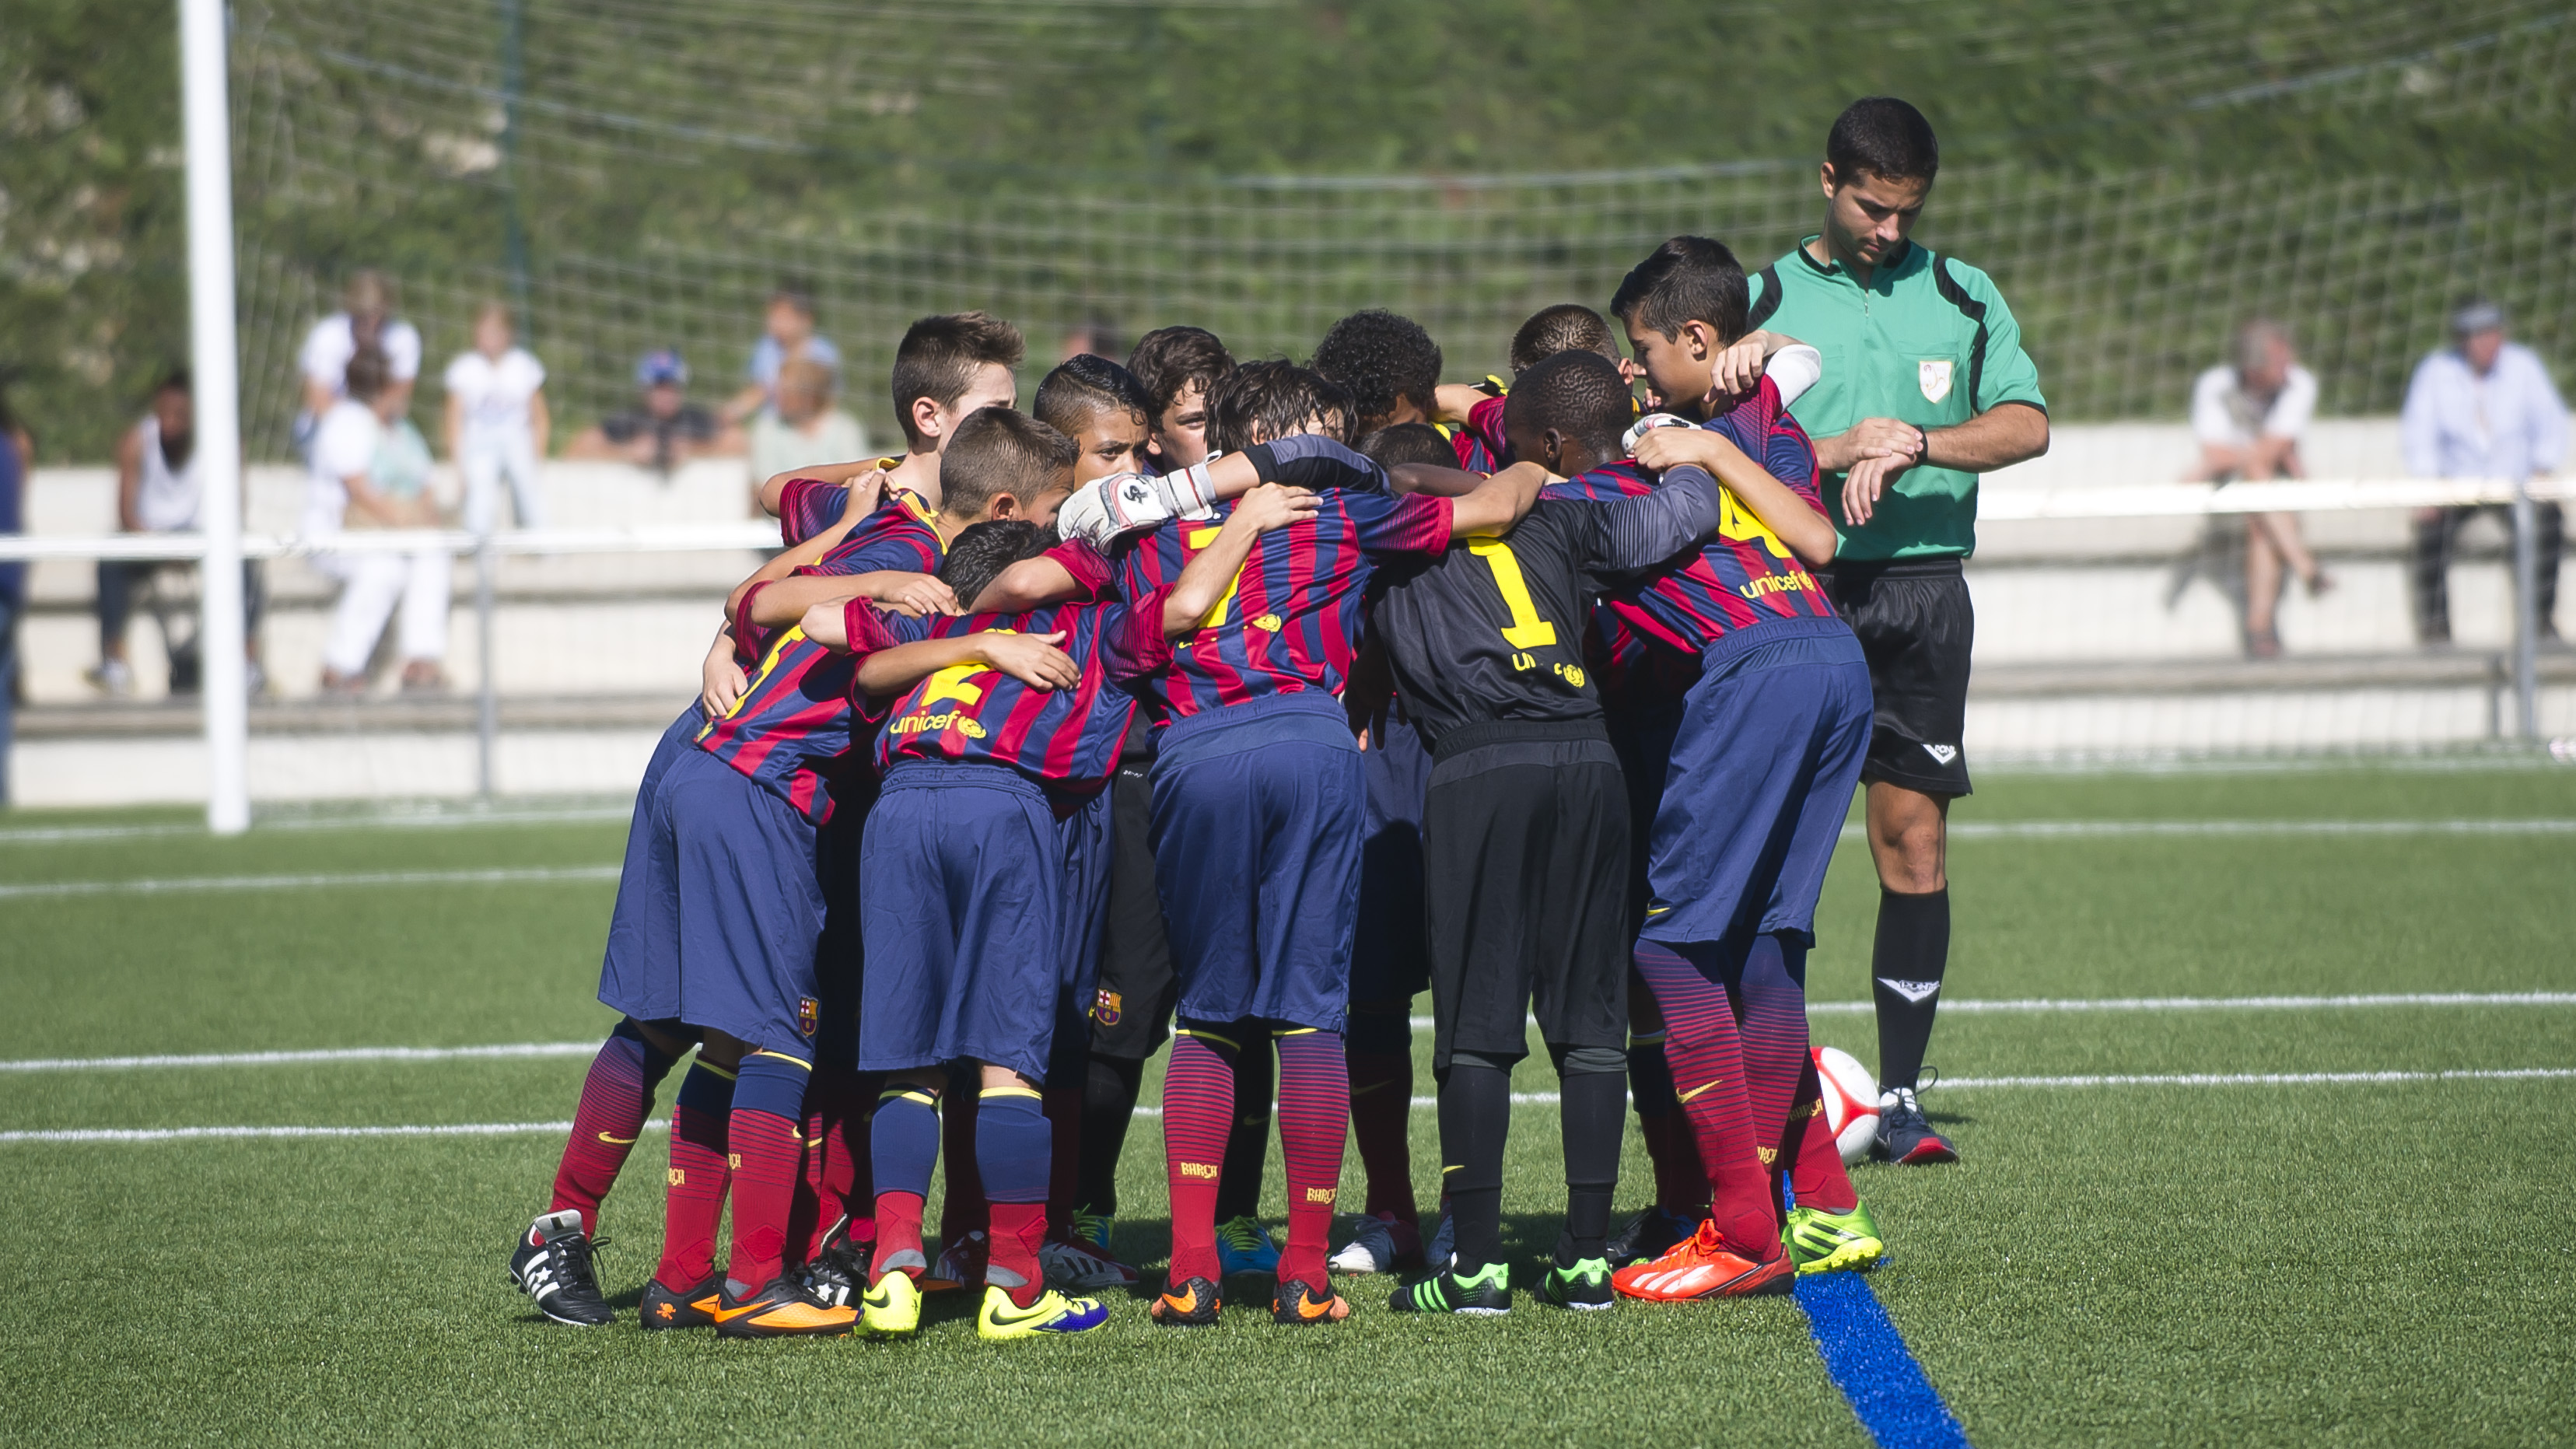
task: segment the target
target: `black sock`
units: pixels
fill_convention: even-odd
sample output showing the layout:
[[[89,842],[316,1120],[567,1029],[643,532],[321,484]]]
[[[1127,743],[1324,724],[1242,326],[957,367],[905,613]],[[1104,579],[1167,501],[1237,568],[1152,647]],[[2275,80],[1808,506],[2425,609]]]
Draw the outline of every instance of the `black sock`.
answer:
[[[1265,1176],[1275,1090],[1275,1055],[1265,1035],[1247,1042],[1235,1058],[1234,1116],[1229,1131],[1215,1210],[1216,1222],[1223,1223],[1239,1217],[1257,1217]]]
[[[1557,1246],[1556,1261],[1561,1266],[1604,1257],[1621,1152],[1626,1081],[1620,1069],[1589,1070],[1578,1056],[1560,1066],[1561,1124],[1568,1201],[1564,1231]],[[1618,1055],[1614,1048],[1605,1053],[1615,1061]]]
[[[1947,888],[1926,894],[1908,895],[1882,890],[1874,943],[1872,969],[1880,1050],[1879,1076],[1882,1089],[1915,1087],[1932,1030],[1949,951],[1950,906]]]
[[[1509,1070],[1491,1060],[1458,1054],[1440,1081],[1437,1101],[1448,1209],[1454,1234],[1457,1273],[1468,1277],[1500,1259],[1500,1208],[1503,1160],[1511,1114]]]
[[[1135,1112],[1141,1084],[1142,1062],[1095,1055],[1088,1059],[1080,1132],[1077,1175],[1077,1206],[1096,1213],[1114,1216],[1118,1208],[1117,1172],[1125,1138]]]

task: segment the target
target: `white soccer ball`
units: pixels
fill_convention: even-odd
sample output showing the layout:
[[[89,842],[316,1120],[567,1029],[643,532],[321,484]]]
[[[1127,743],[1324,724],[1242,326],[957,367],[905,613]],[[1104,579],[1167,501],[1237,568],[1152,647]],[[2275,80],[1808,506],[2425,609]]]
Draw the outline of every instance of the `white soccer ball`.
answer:
[[[1869,1154],[1879,1125],[1879,1089],[1868,1071],[1851,1055],[1833,1047],[1817,1047],[1812,1052],[1818,1074],[1825,1117],[1845,1164],[1857,1163]]]

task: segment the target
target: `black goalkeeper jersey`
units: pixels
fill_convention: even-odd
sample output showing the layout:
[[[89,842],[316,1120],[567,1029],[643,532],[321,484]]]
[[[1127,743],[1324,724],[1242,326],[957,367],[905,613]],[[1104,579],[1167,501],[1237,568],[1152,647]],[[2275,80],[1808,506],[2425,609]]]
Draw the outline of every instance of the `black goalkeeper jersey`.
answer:
[[[1723,489],[1707,472],[1688,466],[1672,470],[1647,495],[1604,502],[1544,498],[1503,538],[1460,538],[1441,554],[1391,567],[1373,621],[1407,712],[1435,750],[1443,736],[1464,725],[1502,721],[1573,723],[1601,719],[1597,687],[1584,665],[1584,637],[1593,598],[1613,575],[1647,574],[1697,559],[1696,542],[1721,524]]]

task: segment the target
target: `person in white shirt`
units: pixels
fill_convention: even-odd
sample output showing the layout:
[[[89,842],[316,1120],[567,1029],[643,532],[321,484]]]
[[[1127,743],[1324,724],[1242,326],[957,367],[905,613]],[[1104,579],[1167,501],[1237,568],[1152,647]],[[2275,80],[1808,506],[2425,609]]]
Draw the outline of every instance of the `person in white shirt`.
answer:
[[[2412,376],[2401,413],[2401,443],[2408,472],[2420,477],[2532,480],[2555,474],[2565,463],[2568,433],[2567,410],[2545,365],[2532,350],[2506,340],[2505,318],[2499,307],[2479,300],[2462,307],[2452,318],[2453,345],[2424,357]],[[2414,602],[2419,640],[2431,646],[2451,641],[2446,571],[2459,530],[2479,508],[2428,508],[2415,513]],[[2533,508],[2538,564],[2534,594],[2540,634],[2545,641],[2558,638],[2553,616],[2565,530],[2561,505],[2546,501]]]
[[[2316,407],[2318,385],[2313,373],[2299,365],[2287,330],[2272,320],[2255,318],[2238,327],[2234,363],[2208,368],[2194,383],[2191,417],[2201,456],[2191,481],[2265,481],[2306,476],[2298,445]],[[2312,595],[2323,594],[2333,582],[2304,544],[2296,513],[2269,512],[2246,515],[2244,632],[2247,652],[2257,658],[2277,657],[2281,648],[2276,626],[2277,608],[2287,572],[2295,572]]]
[[[426,452],[398,479],[380,463],[401,414],[385,357],[369,348],[354,355],[346,370],[346,395],[321,416],[313,441],[302,532],[307,539],[326,540],[351,528],[421,528],[437,526],[436,506],[426,490]],[[322,687],[326,694],[352,696],[365,692],[367,661],[398,602],[401,610],[402,687],[407,693],[442,689],[450,590],[450,560],[443,550],[429,549],[408,554],[324,552],[314,557],[315,568],[345,583],[324,641]]]
[[[759,499],[759,483],[777,474],[804,467],[855,460],[868,452],[865,431],[851,414],[833,405],[834,375],[830,369],[808,359],[792,359],[781,367],[777,381],[777,401],[754,416],[750,431],[752,517],[767,517]]]
[[[371,348],[381,353],[389,366],[389,385],[396,395],[397,412],[407,411],[423,353],[421,335],[411,323],[394,316],[395,290],[389,278],[371,268],[352,272],[344,287],[344,309],[319,320],[309,332],[298,354],[302,385],[302,410],[295,424],[294,442],[307,451],[320,420],[345,394],[345,369],[360,350]]]
[[[489,300],[476,312],[473,349],[454,358],[442,376],[446,397],[443,440],[449,457],[457,464],[464,483],[464,527],[480,535],[498,524],[500,484],[507,479],[519,528],[543,528],[545,517],[538,466],[548,451],[552,421],[544,393],[545,368],[532,354],[514,344],[514,323],[507,305]]]
[[[194,532],[201,528],[202,488],[194,452],[192,384],[189,372],[181,367],[168,373],[156,387],[149,411],[120,438],[117,448],[119,528],[128,533]],[[135,684],[126,641],[137,593],[144,592],[162,633],[169,659],[169,685],[175,695],[197,690],[202,672],[192,608],[176,608],[157,586],[162,578],[194,571],[192,561],[107,559],[98,563],[96,609],[100,626],[101,662],[85,676],[105,693],[121,696],[132,693]],[[257,694],[265,687],[258,659],[258,627],[264,599],[258,563],[244,561],[244,600],[250,693]]]
[[[776,407],[780,369],[789,361],[800,359],[818,363],[837,374],[843,362],[835,343],[816,332],[816,308],[811,294],[801,283],[782,282],[771,294],[765,312],[764,333],[756,342],[746,366],[743,387],[718,410],[721,420],[730,426],[744,423],[763,407]]]

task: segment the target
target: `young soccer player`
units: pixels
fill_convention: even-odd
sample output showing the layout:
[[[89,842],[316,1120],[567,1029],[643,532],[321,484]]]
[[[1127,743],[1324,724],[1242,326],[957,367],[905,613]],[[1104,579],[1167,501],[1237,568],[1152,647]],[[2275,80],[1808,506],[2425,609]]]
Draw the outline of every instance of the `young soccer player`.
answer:
[[[1062,1005],[1088,985],[1088,955],[1066,946],[1068,917],[1089,917],[1092,903],[1067,880],[1102,880],[1070,859],[1057,819],[1092,814],[1136,705],[1117,682],[1160,666],[1170,653],[1165,638],[1206,608],[1249,544],[1242,538],[1143,606],[1071,604],[1022,615],[904,624],[853,605],[844,625],[862,659],[859,684],[873,695],[908,686],[880,738],[877,757],[886,768],[885,807],[872,816],[863,858],[869,961],[861,1066],[893,1073],[876,1123],[879,1252],[864,1319],[872,1336],[905,1337],[919,1326],[918,1278],[928,1267],[918,1228],[935,1148],[930,1113],[952,1060],[975,1063],[980,1081],[978,1152],[994,1228],[978,1333],[993,1340],[1087,1331],[1106,1320],[1099,1303],[1049,1290],[1040,1265],[1049,1143],[1034,1084],[1046,1072]],[[1239,507],[1238,536],[1289,521],[1314,505],[1287,502],[1282,492]],[[1062,436],[1032,423],[1012,467],[1023,475],[1072,450]],[[896,648],[899,635],[927,634],[928,640]],[[1032,656],[1027,668],[1010,667],[1010,655]]]
[[[1801,981],[1816,899],[1869,734],[1869,691],[1860,649],[1807,568],[1831,556],[1833,538],[1814,488],[1813,449],[1783,410],[1756,349],[1743,349],[1745,280],[1731,252],[1707,239],[1676,238],[1624,278],[1612,305],[1656,394],[1684,416],[1701,417],[1749,388],[1750,399],[1712,420],[1710,437],[1647,446],[1642,461],[1714,461],[1721,441],[1758,460],[1771,486],[1734,486],[1715,542],[1605,596],[1622,621],[1652,643],[1701,656],[1700,678],[1685,695],[1666,747],[1640,752],[1657,801],[1647,854],[1648,904],[1633,957],[1667,1024],[1665,1054],[1715,1196],[1710,1219],[1663,1256],[1616,1270],[1613,1283],[1624,1295],[1665,1300],[1785,1292],[1805,1254],[1783,1246],[1778,1192],[1761,1151],[1777,1162],[1809,1063]],[[1515,437],[1528,454],[1587,463],[1581,439]],[[1856,1199],[1818,1206],[1865,1227]],[[1841,1256],[1882,1252],[1872,1233],[1855,1236]]]
[[[1559,1078],[1568,1214],[1538,1296],[1558,1306],[1600,1310],[1614,1301],[1605,1243],[1617,1170],[1625,1082],[1627,797],[1583,650],[1591,597],[1626,571],[1650,568],[1691,549],[1727,516],[1719,477],[1740,488],[1787,491],[1731,447],[1712,458],[1720,477],[1693,466],[1674,470],[1659,489],[1609,504],[1544,499],[1503,537],[1466,539],[1422,567],[1396,567],[1375,615],[1401,697],[1435,758],[1423,829],[1441,1136],[1455,1255],[1389,1299],[1396,1312],[1503,1314],[1512,1302],[1500,1241],[1503,1150],[1509,1130],[1512,1067],[1524,1056],[1531,1008]],[[1590,451],[1616,452],[1627,386],[1616,365],[1588,351],[1549,356],[1523,371],[1512,395],[1513,433],[1575,431]]]
[[[1235,369],[1236,363],[1217,335],[1197,327],[1177,326],[1158,329],[1142,338],[1126,364],[1146,389],[1152,402],[1153,439],[1150,448],[1160,471],[1191,467],[1207,459],[1208,400],[1216,386]]]
[[[1547,357],[1566,351],[1592,351],[1619,366],[1623,375],[1633,380],[1635,375],[1607,321],[1589,307],[1568,302],[1544,308],[1524,321],[1514,334],[1509,347],[1508,364],[1515,377]],[[1510,388],[1502,379],[1489,376],[1480,384],[1441,384],[1436,393],[1436,413],[1444,423],[1464,425],[1494,458],[1510,462],[1508,441],[1503,422],[1503,400]]]
[[[1428,422],[1452,442],[1457,468],[1480,473],[1490,472],[1497,464],[1478,436],[1442,418],[1438,402],[1443,359],[1439,346],[1417,322],[1381,309],[1368,309],[1339,319],[1318,343],[1312,365],[1317,372],[1353,391],[1356,408],[1351,435],[1361,436],[1394,424]]]
[[[1324,1257],[1349,1107],[1342,1043],[1360,847],[1362,768],[1338,697],[1358,643],[1360,597],[1381,559],[1442,548],[1455,533],[1506,526],[1529,501],[1515,481],[1488,484],[1457,500],[1384,492],[1382,470],[1336,440],[1348,415],[1347,394],[1306,369],[1266,362],[1239,369],[1211,399],[1210,442],[1227,453],[1205,465],[1203,482],[1219,491],[1272,481],[1327,488],[1315,519],[1268,536],[1149,687],[1148,709],[1160,732],[1153,776],[1155,862],[1180,982],[1177,1033],[1163,1101],[1175,1239],[1169,1286],[1150,1311],[1163,1324],[1211,1324],[1220,1308],[1214,1210],[1232,1104],[1231,1059],[1269,1034],[1280,1056],[1280,1125],[1290,1212],[1272,1316],[1289,1325],[1342,1320],[1349,1306],[1329,1289]],[[1125,598],[1149,598],[1222,534],[1213,526],[1177,516],[1115,546],[1110,557]]]

